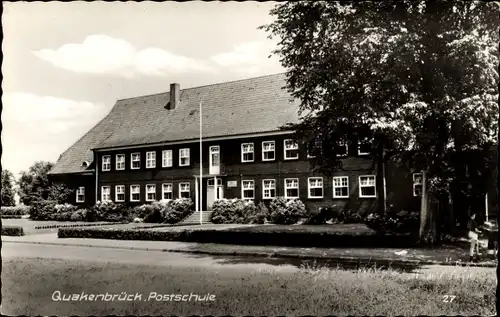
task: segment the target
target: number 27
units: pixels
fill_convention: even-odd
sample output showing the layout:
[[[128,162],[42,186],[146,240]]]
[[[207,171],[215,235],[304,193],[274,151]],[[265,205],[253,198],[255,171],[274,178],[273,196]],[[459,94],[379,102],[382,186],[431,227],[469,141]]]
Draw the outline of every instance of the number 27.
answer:
[[[453,302],[453,300],[457,297],[454,295],[443,295],[443,302],[445,303],[449,303]]]

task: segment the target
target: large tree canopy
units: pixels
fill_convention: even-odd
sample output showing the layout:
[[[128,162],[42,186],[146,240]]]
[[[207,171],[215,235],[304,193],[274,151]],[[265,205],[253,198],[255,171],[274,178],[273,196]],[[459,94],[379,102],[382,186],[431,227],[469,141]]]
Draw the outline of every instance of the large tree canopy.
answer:
[[[412,150],[423,167],[432,167],[447,150],[475,148],[495,142],[498,85],[498,44],[499,10],[495,4],[483,2],[431,1],[427,2],[401,1],[366,2],[290,2],[278,5],[271,13],[277,20],[263,28],[280,39],[278,47],[273,53],[280,55],[283,66],[289,70],[288,82],[291,93],[300,100],[303,122],[293,127],[302,138],[307,140],[320,139],[311,150],[317,152],[324,143],[333,144],[342,137],[383,135],[394,149]],[[328,169],[339,165],[335,155],[323,155],[317,163],[321,167]]]
[[[288,70],[288,89],[301,103],[302,122],[286,126],[297,131],[295,137],[310,143],[310,152],[316,157],[313,161],[318,170],[328,172],[341,166],[334,145],[343,139],[353,141],[373,137],[373,151],[378,159],[385,159],[384,150],[395,153],[395,158],[412,163],[412,168],[425,172],[424,187],[436,192],[438,188],[449,186],[455,175],[464,176],[462,155],[469,150],[486,150],[497,141],[499,34],[499,7],[495,2],[440,1],[408,1],[355,2],[349,1],[289,2],[277,5],[271,12],[276,21],[262,27],[279,40],[278,47],[273,53],[280,56],[282,65]],[[422,212],[427,198],[424,192]]]
[[[52,168],[54,164],[50,162],[39,161],[35,163],[31,166],[27,172],[25,171],[22,172],[18,181],[19,188],[18,189],[18,193],[20,197],[20,201],[26,205],[30,205],[38,199],[47,199],[49,195],[49,181],[47,175]]]

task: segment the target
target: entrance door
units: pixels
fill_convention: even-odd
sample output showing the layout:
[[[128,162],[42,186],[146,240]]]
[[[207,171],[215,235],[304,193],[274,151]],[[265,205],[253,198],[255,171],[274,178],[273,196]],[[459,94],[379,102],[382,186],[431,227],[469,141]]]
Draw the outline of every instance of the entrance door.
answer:
[[[216,200],[215,195],[215,187],[214,185],[215,183],[213,178],[207,180],[207,210],[211,212],[213,204]],[[218,178],[217,181],[217,200],[220,199],[224,198],[224,190],[222,184],[222,179]]]
[[[220,147],[218,146],[211,146],[210,148],[209,167],[209,174],[212,175],[218,175],[220,172]]]

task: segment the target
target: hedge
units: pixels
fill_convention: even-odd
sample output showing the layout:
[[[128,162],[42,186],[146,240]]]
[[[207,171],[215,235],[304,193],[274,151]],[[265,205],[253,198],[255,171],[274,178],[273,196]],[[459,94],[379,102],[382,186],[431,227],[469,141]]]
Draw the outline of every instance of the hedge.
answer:
[[[22,206],[2,206],[0,209],[0,215],[4,216],[5,215],[12,216],[16,215],[14,216],[28,215],[30,211],[30,207],[28,206],[20,205]]]
[[[10,236],[23,236],[24,234],[24,232],[23,227],[19,226],[2,226],[1,233],[1,235]]]
[[[91,228],[87,229],[69,228],[61,228],[58,232],[58,238],[85,238],[127,240],[172,241],[245,245],[262,245],[308,247],[409,247],[416,246],[416,240],[414,236],[408,235],[399,235],[379,234],[368,232],[357,233],[335,232],[311,232],[288,230],[289,231],[279,230],[246,230],[250,228],[240,228],[224,230],[215,230],[211,229],[205,230],[159,231],[150,230],[114,229],[110,228],[102,229]]]
[[[0,218],[3,219],[22,219],[24,215],[0,215]]]

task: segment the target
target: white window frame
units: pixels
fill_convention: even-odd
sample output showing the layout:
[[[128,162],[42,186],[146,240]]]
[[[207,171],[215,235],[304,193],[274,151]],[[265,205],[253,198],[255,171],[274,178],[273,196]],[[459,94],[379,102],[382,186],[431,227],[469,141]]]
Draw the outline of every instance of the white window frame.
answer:
[[[132,185],[130,185],[130,201],[133,202],[138,202],[140,201],[140,185],[136,184]],[[138,194],[139,196],[139,198],[136,200],[133,199],[133,194]],[[135,193],[133,189],[134,187],[138,188],[138,191],[136,192]]]
[[[146,168],[155,168],[156,166],[156,151],[150,151],[146,152]],[[150,154],[153,157],[151,158],[150,159]]]
[[[134,152],[136,153],[131,153],[131,160],[130,167],[132,170],[136,169],[140,169],[141,165],[141,157],[140,152]],[[134,162],[139,162],[139,166],[138,167],[134,167]],[[138,158],[138,160],[134,160],[134,156],[137,156]]]
[[[162,167],[172,167],[173,165],[173,150],[163,150],[162,153]]]
[[[154,184],[146,184],[145,188],[146,192],[146,195],[145,200],[149,202],[157,200],[156,199],[156,185]],[[153,194],[154,196],[153,200],[152,198],[151,200],[148,196],[149,194]],[[149,187],[152,187],[153,189],[153,191],[151,192],[149,191]]]
[[[165,200],[172,200],[173,198],[173,183],[163,183],[162,186],[162,199]],[[171,198],[165,198],[165,193],[169,193],[171,194]],[[169,185],[170,189],[169,191],[165,190],[167,185],[168,187]]]
[[[300,196],[299,185],[299,178],[285,178],[284,182],[285,192],[284,194],[285,198],[290,199],[298,199]],[[297,196],[288,196],[287,190],[289,189],[293,189],[296,188],[297,190]],[[287,185],[287,181],[289,180],[296,180],[297,182],[297,186],[295,187],[288,187]]]
[[[333,194],[333,198],[349,198],[349,177],[347,176],[334,176],[332,182]],[[336,193],[336,189],[338,188],[347,188],[347,195],[337,195]],[[340,181],[340,186],[337,186],[335,183],[336,179]],[[343,186],[343,181],[346,180],[346,186]]]
[[[116,185],[115,188],[115,202],[124,202],[125,200],[125,185]],[[118,196],[119,194],[123,194],[123,199],[119,199]],[[119,189],[122,189],[122,192],[119,191]]]
[[[110,171],[111,169],[111,155],[106,155],[102,156],[102,171]]]
[[[242,199],[247,200],[251,200],[255,199],[255,181],[253,180],[242,180],[241,187],[241,195]],[[252,197],[244,197],[244,193],[245,191],[249,191],[251,190],[252,192]],[[248,183],[252,184],[252,187],[250,188],[245,188],[244,184],[246,183]]]
[[[338,148],[340,148],[344,147],[345,149],[345,154],[336,154],[337,157],[347,157],[349,153],[349,151],[348,142],[344,141],[340,141],[338,144]],[[359,146],[358,148],[358,154],[359,152]],[[367,153],[366,155],[368,155]]]
[[[413,197],[421,197],[421,195],[417,195],[415,190],[417,186],[421,186],[421,191],[423,188],[423,182],[422,184],[423,178],[423,173],[419,172],[421,173],[413,173]],[[420,179],[420,182],[416,182],[416,180],[419,175]]]
[[[115,158],[116,158],[115,167],[116,170],[125,170],[125,154],[117,154]],[[122,159],[119,159],[120,158]]]
[[[107,201],[111,201],[111,187],[109,186],[101,186],[101,201],[103,202]],[[110,198],[106,199],[105,200],[104,192],[105,194],[105,190],[106,188],[108,192],[107,195]]]
[[[241,162],[243,163],[254,162],[255,158],[255,147],[253,142],[248,142],[246,143],[242,143],[241,146]],[[244,160],[245,154],[249,154],[251,153],[252,155],[252,159],[250,160]],[[252,149],[251,151],[245,151],[245,146],[247,145],[251,145]]]
[[[359,176],[359,197],[362,198],[376,198],[377,196],[376,179],[376,175],[363,175]],[[373,187],[374,189],[374,195],[363,195],[362,192],[362,188],[366,188],[367,187]],[[361,177],[362,178],[364,177],[368,177],[373,179],[373,185],[362,185]]]
[[[284,159],[287,160],[295,160],[299,159],[299,154],[298,149],[299,151],[299,146],[297,142],[296,142],[292,139],[285,139],[284,142]],[[297,156],[295,157],[288,157],[288,155],[287,155],[289,151],[297,151]],[[290,147],[292,148],[287,148],[287,142],[291,142],[296,146]]]
[[[276,150],[275,141],[263,141],[262,144],[262,161],[274,161],[276,158]],[[266,159],[265,157],[265,153],[270,153],[272,152],[274,156],[274,158],[270,159]],[[271,144],[272,146],[272,150],[266,150],[266,144]]]
[[[78,187],[76,191],[76,203],[84,203],[85,201],[85,187]],[[82,199],[79,199],[80,196],[82,196]]]
[[[191,198],[190,185],[190,183],[188,182],[181,182],[183,183],[179,183],[179,198],[182,198],[182,193],[184,192],[188,192],[189,194],[189,198]],[[182,190],[182,185],[186,185],[188,186],[188,190],[186,191],[187,190]]]
[[[322,199],[324,196],[324,192],[323,177],[309,177],[308,180],[308,198],[311,199]],[[313,188],[321,188],[321,196],[311,196],[311,189],[315,189]],[[311,186],[311,180],[321,180],[321,187],[314,185],[315,186]]]
[[[366,138],[365,138],[361,140],[358,140],[358,155],[360,156],[364,156],[372,154],[369,152],[361,152],[361,145],[367,143],[369,143],[370,139]]]
[[[276,180],[274,179],[263,179],[262,182],[262,199],[272,199],[276,197]],[[265,184],[266,180],[268,182],[272,182],[273,186],[271,187],[266,188]],[[274,194],[272,197],[270,194],[272,189],[273,191],[274,189]],[[266,191],[269,191],[269,197],[266,197]]]
[[[179,166],[189,166],[190,164],[190,148],[181,148],[183,149],[179,149]],[[183,164],[182,163],[182,158],[187,159],[187,163]],[[186,154],[187,151],[187,156]]]

